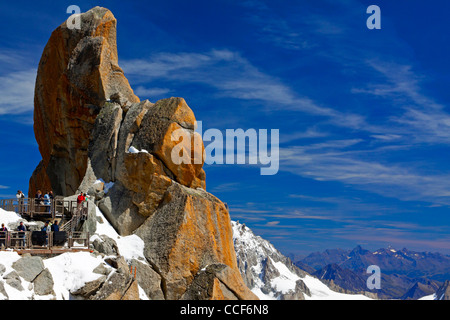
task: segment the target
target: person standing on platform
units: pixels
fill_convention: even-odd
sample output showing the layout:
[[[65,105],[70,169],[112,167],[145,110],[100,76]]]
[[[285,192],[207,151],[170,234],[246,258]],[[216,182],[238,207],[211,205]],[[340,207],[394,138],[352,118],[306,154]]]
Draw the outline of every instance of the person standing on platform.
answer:
[[[25,232],[27,231],[25,226],[22,221],[21,221],[18,227],[17,226],[17,231],[19,231],[18,235],[21,240],[19,240],[19,245],[23,247],[25,247]]]

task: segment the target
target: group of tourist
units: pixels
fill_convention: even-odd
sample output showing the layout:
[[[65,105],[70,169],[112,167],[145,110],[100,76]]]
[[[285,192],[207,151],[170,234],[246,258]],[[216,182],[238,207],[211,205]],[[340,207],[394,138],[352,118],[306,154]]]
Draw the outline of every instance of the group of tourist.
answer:
[[[25,233],[27,230],[26,226],[24,224],[21,220],[16,230],[18,232],[17,236],[19,240],[19,245],[21,246],[25,246]],[[42,232],[59,232],[59,227],[58,222],[56,219],[53,224],[50,221],[46,221],[44,225],[41,229]],[[6,246],[6,242],[8,234],[8,228],[2,223],[0,230],[0,250],[2,246]]]
[[[51,207],[51,202],[54,198],[53,192],[51,190],[43,194],[41,190],[38,190],[35,195],[35,199],[34,199],[36,207],[41,207],[41,206],[45,207],[45,212],[50,213],[51,213],[52,205]],[[26,203],[24,199],[26,198],[24,194],[21,190],[18,190],[16,196],[17,200],[19,204],[19,211],[21,212],[25,203]]]
[[[26,210],[26,207],[34,203],[36,208],[45,207],[45,212],[50,213],[52,209],[52,201],[54,198],[53,192],[51,190],[43,194],[41,190],[37,191],[34,199],[25,199],[27,198],[21,190],[18,190],[16,196],[18,204],[18,212],[23,214]],[[23,221],[20,221],[19,225],[10,232],[3,222],[1,225],[0,232],[0,250],[8,245],[11,240],[15,241],[15,245],[19,244],[19,246],[25,246],[25,241],[27,229]],[[46,221],[40,231],[45,233],[54,232],[60,232],[58,221],[54,219],[54,222]],[[83,203],[87,201],[87,197],[86,193],[80,193],[77,198],[77,205],[78,209],[82,207]],[[44,236],[45,244],[47,244],[48,234]]]
[[[41,190],[37,190],[35,197],[35,204],[38,206],[46,206],[46,212],[51,213],[51,202],[54,197],[53,193],[51,190],[44,194],[42,194]],[[21,246],[25,246],[25,233],[27,229],[22,220],[20,222],[16,229],[18,239]],[[58,222],[56,219],[53,224],[49,221],[45,222],[44,226],[41,229],[41,231],[48,232],[59,232],[59,227]],[[0,250],[2,246],[6,246],[8,238],[8,229],[3,222],[0,229]],[[26,197],[22,191],[18,189],[16,196],[19,206],[19,213],[25,205],[24,200]]]
[[[27,230],[25,226],[21,220],[16,230],[18,231],[18,236],[20,239],[20,245],[23,246],[25,245],[25,233]],[[6,246],[7,234],[8,231],[7,226],[6,228],[3,222],[0,229],[0,249],[2,246]]]
[[[42,205],[46,206],[46,210],[49,214],[51,211],[51,200],[55,199],[54,198],[53,192],[51,190],[44,194],[42,194],[41,190],[38,190],[35,196],[35,204],[38,205]]]

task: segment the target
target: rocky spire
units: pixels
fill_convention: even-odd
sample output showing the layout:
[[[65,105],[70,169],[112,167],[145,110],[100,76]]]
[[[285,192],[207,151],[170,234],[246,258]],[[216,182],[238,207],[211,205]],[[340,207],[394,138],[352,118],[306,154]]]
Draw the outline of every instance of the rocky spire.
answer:
[[[121,236],[135,234],[145,242],[144,255],[160,278],[165,299],[258,299],[246,286],[238,270],[229,213],[224,203],[205,191],[204,148],[200,135],[194,131],[196,122],[194,114],[183,98],[169,98],[155,102],[141,101],[136,97],[118,64],[116,41],[116,18],[106,9],[97,7],[81,15],[81,30],[69,30],[65,23],[54,31],[45,49],[39,66],[35,97],[35,134],[43,158],[30,180],[30,193],[39,188],[51,187],[57,195],[72,195],[79,191],[88,192],[106,217]],[[190,163],[175,164],[170,154],[175,145],[191,152],[192,159],[201,159]],[[182,141],[171,141],[175,132],[184,133]]]
[[[90,136],[95,120],[105,101],[119,92],[125,105],[139,102],[118,64],[116,36],[116,19],[110,11],[103,8],[97,7],[81,15],[81,29],[69,29],[66,21],[53,32],[44,50],[39,64],[35,88],[34,129],[42,160],[30,180],[29,195],[33,197],[36,189],[52,188],[56,195],[74,195],[84,175],[87,167],[87,152]]]

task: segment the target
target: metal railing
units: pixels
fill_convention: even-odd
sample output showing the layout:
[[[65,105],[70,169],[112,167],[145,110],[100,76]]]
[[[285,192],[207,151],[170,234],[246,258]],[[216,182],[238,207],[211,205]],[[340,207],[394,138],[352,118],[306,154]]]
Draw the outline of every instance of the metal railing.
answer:
[[[90,244],[89,236],[89,232],[71,232],[61,231],[57,232],[35,231],[0,231],[0,250],[9,249],[14,249],[18,250],[23,249],[42,249],[65,248],[69,249],[80,248],[84,248],[88,249]]]
[[[79,206],[72,215],[72,217],[68,222],[61,226],[61,231],[73,232],[76,231],[76,230],[79,225],[81,221],[85,221],[87,219],[88,215],[88,209],[87,207]]]
[[[79,203],[75,200],[65,200],[61,197],[56,197],[53,199],[37,199],[33,198],[11,199],[0,199],[0,208],[9,211],[15,212],[23,216],[31,217],[31,219],[37,216],[41,217],[46,216],[53,219],[58,218],[64,219],[65,215],[73,216],[76,212],[83,215],[87,215],[88,209],[88,202],[86,201]]]

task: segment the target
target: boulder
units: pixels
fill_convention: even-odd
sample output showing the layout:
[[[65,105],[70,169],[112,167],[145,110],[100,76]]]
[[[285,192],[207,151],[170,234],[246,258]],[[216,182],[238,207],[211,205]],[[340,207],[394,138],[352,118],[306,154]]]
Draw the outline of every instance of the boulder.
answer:
[[[137,282],[142,289],[150,300],[164,300],[164,294],[161,287],[161,276],[150,266],[135,259],[131,261],[132,270],[135,270]]]
[[[96,238],[92,243],[93,248],[99,252],[104,254],[108,256],[109,255],[117,255],[119,254],[119,250],[117,244],[114,240],[109,237],[105,235],[101,235],[100,238]]]
[[[33,282],[34,286],[34,292],[38,295],[46,295],[55,294],[53,290],[53,287],[54,283],[53,278],[49,270],[46,268],[35,278]]]
[[[126,260],[121,256],[114,256],[110,257],[107,257],[105,260],[106,263],[117,270],[119,272],[124,274],[128,274],[129,272],[129,267]]]
[[[16,270],[17,274],[28,282],[32,282],[45,268],[42,259],[38,256],[24,255],[18,260],[12,264],[12,269]]]
[[[7,284],[19,291],[23,291],[24,289],[19,275],[16,271],[12,271],[3,277],[3,279],[5,279]]]
[[[240,277],[234,274],[237,272],[224,264],[213,264],[203,269],[197,274],[195,278],[181,298],[183,300],[259,300],[245,285]]]
[[[156,155],[170,171],[173,175],[175,180],[181,184],[193,188],[201,187],[205,190],[205,175],[202,168],[204,163],[204,149],[203,142],[199,134],[194,132],[196,121],[193,111],[189,107],[183,98],[171,98],[157,101],[153,107],[149,109],[142,120],[141,127],[133,141],[133,146],[139,150],[143,149]],[[186,159],[179,164],[172,154],[179,150],[180,161]]]
[[[96,293],[105,282],[108,278],[106,276],[102,276],[97,279],[86,283],[85,282],[84,286],[70,293],[73,295],[84,299],[88,299]]]
[[[205,174],[202,168],[204,161],[203,155],[204,147],[201,138],[193,131],[195,126],[195,115],[182,98],[171,98],[158,101],[154,104],[146,101],[131,105],[125,115],[119,105],[112,103],[106,104],[97,117],[91,138],[87,173],[80,186],[81,191],[88,191],[88,186],[99,179],[106,182],[114,182],[113,186],[99,202],[99,206],[118,232],[122,235],[129,235],[134,231],[144,222],[146,218],[152,215],[160,204],[166,191],[173,181],[192,188],[205,188]],[[193,162],[177,164],[172,160],[171,150],[176,147],[183,151],[190,150],[189,155]],[[172,136],[177,130],[181,130],[188,139],[175,140]]]
[[[139,300],[139,295],[138,286],[135,284],[136,282],[130,275],[119,272],[115,272],[107,281],[105,281],[98,291],[94,295],[90,296],[90,300]]]

